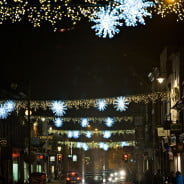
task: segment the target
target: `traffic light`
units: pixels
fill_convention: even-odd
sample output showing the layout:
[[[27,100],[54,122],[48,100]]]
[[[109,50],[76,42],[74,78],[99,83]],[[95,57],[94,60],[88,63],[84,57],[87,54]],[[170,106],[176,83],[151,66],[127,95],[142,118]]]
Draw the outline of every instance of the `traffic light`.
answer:
[[[123,154],[123,161],[128,162],[128,154]]]
[[[62,154],[57,154],[57,161],[62,161]]]

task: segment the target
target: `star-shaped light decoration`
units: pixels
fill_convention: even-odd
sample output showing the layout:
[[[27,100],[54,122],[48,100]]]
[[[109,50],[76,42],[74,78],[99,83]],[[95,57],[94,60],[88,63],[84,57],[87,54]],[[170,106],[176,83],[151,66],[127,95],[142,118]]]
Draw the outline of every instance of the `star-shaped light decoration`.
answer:
[[[107,151],[109,149],[109,145],[108,144],[104,144],[104,148],[103,146],[104,151]]]
[[[129,146],[128,142],[124,141],[122,142],[121,143],[122,148],[124,146]]]
[[[58,127],[62,127],[63,123],[63,120],[60,118],[55,118],[54,121],[55,126]]]
[[[80,132],[76,130],[77,131],[73,131],[73,138],[79,138],[80,134]]]
[[[106,100],[102,99],[98,99],[100,100],[97,100],[96,104],[99,111],[104,111],[106,109],[107,105],[107,104]]]
[[[113,118],[108,117],[108,118],[105,119],[105,123],[107,127],[112,127],[114,123],[114,122]]]
[[[120,17],[125,21],[125,25],[128,26],[137,26],[137,23],[139,23],[144,25],[145,23],[144,17],[148,17],[151,18],[152,16],[152,15],[148,10],[148,8],[153,7],[155,5],[154,2],[145,0],[117,0],[115,1],[121,4],[115,8],[119,9],[120,13]]]
[[[5,102],[4,106],[7,111],[7,112],[11,112],[14,111],[15,107],[15,102],[11,100],[9,100]]]
[[[108,36],[110,38],[115,37],[113,36],[121,31],[116,27],[118,26],[122,26],[122,23],[118,21],[120,21],[120,17],[116,8],[108,7],[100,7],[97,11],[96,9],[91,19],[89,20],[95,23],[97,24],[91,27],[91,28],[95,30],[97,36],[105,38]]]
[[[51,104],[51,109],[56,116],[62,116],[67,112],[65,112],[67,109],[67,107],[63,101],[53,101]]]
[[[76,147],[78,148],[82,148],[82,143],[78,142],[77,141]]]
[[[106,139],[110,138],[112,133],[110,132],[112,131],[107,131],[107,130],[103,132],[103,138],[107,138]]]
[[[118,98],[114,101],[114,105],[117,111],[121,111],[121,112],[126,110],[127,109],[127,105],[129,104],[128,100],[124,97],[116,97]]]
[[[83,151],[87,151],[89,148],[87,144],[85,143],[83,143],[82,148],[85,150]]]
[[[67,137],[70,138],[74,137],[73,136],[73,132],[72,131],[68,131],[67,133]]]
[[[87,138],[91,138],[92,136],[92,132],[91,131],[87,131],[85,134]]]
[[[6,119],[8,117],[9,113],[12,113],[10,112],[14,111],[15,107],[16,106],[14,101],[10,100],[6,101],[4,104],[0,104],[0,119]]]
[[[3,107],[5,106],[1,104],[0,107],[0,119],[6,119],[8,116],[8,112],[7,112],[5,107]]]
[[[83,127],[87,127],[89,124],[89,122],[87,118],[82,118],[81,121],[81,126]]]

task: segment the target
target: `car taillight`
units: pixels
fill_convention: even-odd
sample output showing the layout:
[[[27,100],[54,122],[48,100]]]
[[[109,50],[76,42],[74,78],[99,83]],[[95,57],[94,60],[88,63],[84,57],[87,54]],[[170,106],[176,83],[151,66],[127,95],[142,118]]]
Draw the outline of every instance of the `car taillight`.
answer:
[[[75,172],[71,172],[71,175],[74,176],[77,174]]]
[[[82,179],[79,177],[77,177],[78,182],[80,180]]]
[[[70,181],[70,178],[68,177],[67,176],[66,181]]]

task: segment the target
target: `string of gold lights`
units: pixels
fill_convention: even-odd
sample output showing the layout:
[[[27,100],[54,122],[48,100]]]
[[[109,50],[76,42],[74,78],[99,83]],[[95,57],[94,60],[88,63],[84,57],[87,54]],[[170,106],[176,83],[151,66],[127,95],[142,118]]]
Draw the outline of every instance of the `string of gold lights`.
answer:
[[[133,102],[134,103],[144,103],[146,104],[151,102],[152,103],[156,103],[157,99],[158,100],[164,101],[168,99],[170,95],[166,92],[153,92],[155,93],[143,94],[139,95],[125,96],[125,97],[128,102],[129,103]],[[88,109],[92,107],[96,108],[97,107],[97,103],[96,103],[98,99],[83,99],[79,100],[63,100],[67,107],[67,109],[71,109],[73,108],[79,110],[77,109],[83,108]],[[46,110],[50,108],[52,103],[55,100],[31,100],[30,103],[30,107],[32,111],[37,111],[35,110],[41,109]],[[27,109],[27,101],[25,100],[17,100],[19,101],[15,101],[16,105],[16,109],[17,113],[20,109]],[[115,102],[117,98],[118,97],[114,97],[110,98],[103,98],[107,103],[109,105],[113,105]],[[5,101],[0,101],[0,103],[3,103]]]
[[[160,14],[162,18],[167,17],[165,16],[172,13],[177,15],[177,21],[179,21],[183,20],[184,16],[184,1],[182,0],[155,0],[156,7],[155,10],[159,16]]]
[[[56,118],[52,116],[53,117],[49,116],[50,117],[46,116],[48,117],[44,116],[33,116],[32,114],[31,119],[38,122],[40,121],[44,122],[42,121],[52,121]],[[121,121],[129,122],[133,122],[133,117],[131,116],[123,116],[119,117],[113,116],[113,120],[116,122],[123,122]],[[63,122],[71,122],[71,121],[75,123],[79,123],[83,117],[62,117]],[[87,121],[94,122],[103,122],[108,118],[106,117],[85,117],[89,120]]]
[[[70,20],[66,23],[70,22],[68,26],[73,27],[80,21],[83,16],[89,19],[97,7],[102,6],[108,3],[112,6],[116,6],[117,2],[116,1],[102,0],[80,0],[80,3],[76,3],[79,1],[67,0],[39,0],[35,1],[25,0],[14,0],[10,2],[7,0],[0,0],[0,25],[6,21],[11,21],[12,23],[19,22],[23,20],[27,20],[35,27],[40,27],[43,23],[47,22],[52,26],[54,31],[55,31],[65,26],[64,21],[65,19]],[[173,13],[177,15],[177,20],[183,20],[184,14],[184,0],[154,0],[156,6],[153,7],[157,14],[164,18],[168,13]]]
[[[115,135],[119,134],[117,135],[123,134],[121,135],[135,134],[135,130],[108,130],[113,134],[117,134]],[[71,132],[73,131],[71,130],[63,130],[53,129],[49,129],[48,132],[50,134],[66,135],[69,133],[67,132]],[[103,130],[90,130],[88,131],[92,132],[93,135],[103,135],[104,131],[105,130],[101,131]],[[74,131],[76,131],[80,132],[80,135],[83,135],[81,134],[85,135],[87,131],[83,130],[73,130]]]
[[[84,143],[85,144],[91,149],[95,148],[99,148],[99,142],[91,141],[93,142],[81,142],[65,141],[58,141],[58,144],[65,145],[70,148],[73,147],[71,148],[75,148],[79,147],[77,146],[79,143],[82,144]],[[103,143],[108,145],[109,148],[113,148],[114,149],[118,148],[123,147],[122,144],[122,142],[103,142]],[[135,146],[135,141],[126,141],[129,146]]]

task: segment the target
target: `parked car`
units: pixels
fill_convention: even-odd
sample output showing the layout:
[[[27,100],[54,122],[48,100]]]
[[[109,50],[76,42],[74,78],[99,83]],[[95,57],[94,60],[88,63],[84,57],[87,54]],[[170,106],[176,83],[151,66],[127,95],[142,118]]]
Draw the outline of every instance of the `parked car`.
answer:
[[[46,182],[47,178],[45,173],[35,172],[33,173],[31,173],[30,178],[30,184],[46,184]]]
[[[79,172],[73,171],[68,172],[66,175],[66,179],[65,177],[66,184],[81,184],[81,176]]]

